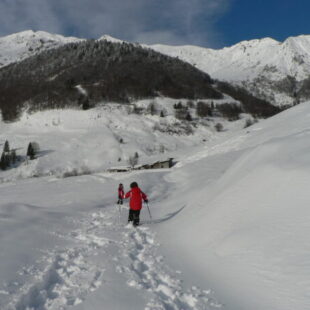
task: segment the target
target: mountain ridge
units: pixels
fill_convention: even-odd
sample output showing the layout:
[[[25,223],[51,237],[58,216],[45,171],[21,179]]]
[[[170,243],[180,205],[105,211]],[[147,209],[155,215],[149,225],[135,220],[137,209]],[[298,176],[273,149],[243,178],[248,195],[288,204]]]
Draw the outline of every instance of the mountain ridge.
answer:
[[[290,37],[283,42],[277,41],[271,38],[256,39],[248,41],[243,41],[230,47],[226,47],[222,49],[215,50],[207,48],[192,46],[182,46],[152,45],[148,47],[170,56],[179,58],[190,63],[205,72],[207,71],[214,78],[220,80],[229,82],[244,87],[254,95],[269,101],[278,106],[293,105],[298,101],[305,101],[309,99],[308,95],[303,92],[299,92],[310,76],[310,35],[303,35],[296,37]]]
[[[71,106],[89,108],[101,102],[110,102],[129,103],[135,100],[160,96],[172,98],[200,99],[205,98],[220,99],[224,96],[214,87],[214,83],[209,75],[185,62],[162,54],[150,49],[143,48],[139,45],[112,42],[105,40],[88,40],[64,45],[54,49],[49,49],[0,69],[0,106],[3,118],[8,121],[16,119],[25,105],[35,110],[54,108],[62,108]]]
[[[191,45],[173,46],[158,44],[151,45],[139,44],[145,48],[149,48],[166,55],[178,58],[209,74],[214,79],[231,83],[243,87],[253,95],[259,98],[270,102],[274,105],[282,107],[289,106],[310,99],[308,88],[310,77],[310,35],[301,35],[294,37],[289,37],[282,42],[269,37],[242,41],[236,44],[220,49],[212,49]],[[63,36],[42,31],[28,30],[0,38],[0,68],[11,63],[17,62],[46,50],[59,47],[69,43],[80,42],[86,39]],[[103,40],[120,43],[126,42],[107,35],[103,35],[95,41]]]
[[[0,68],[8,65],[12,63],[18,62],[41,52],[52,48],[56,48],[69,43],[78,42],[85,40],[73,37],[65,37],[61,35],[57,34],[53,34],[43,31],[26,30],[21,32],[2,37],[0,37]]]

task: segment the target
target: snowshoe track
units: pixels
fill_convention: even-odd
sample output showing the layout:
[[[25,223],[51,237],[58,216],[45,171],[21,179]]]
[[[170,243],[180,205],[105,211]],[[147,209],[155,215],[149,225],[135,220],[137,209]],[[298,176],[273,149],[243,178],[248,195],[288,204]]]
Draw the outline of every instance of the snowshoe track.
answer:
[[[34,266],[26,267],[28,276],[32,279],[23,283],[32,283],[17,287],[6,292],[10,302],[2,310],[65,310],[84,301],[90,293],[98,289],[104,282],[104,273],[105,265],[100,258],[100,254],[106,257],[105,263],[113,264],[116,271],[125,277],[127,285],[138,290],[144,290],[148,298],[144,310],[213,310],[222,307],[212,299],[211,292],[195,287],[185,290],[180,279],[180,273],[174,271],[165,264],[163,257],[157,254],[159,244],[155,241],[155,234],[146,226],[134,228],[130,224],[125,227],[119,225],[118,210],[114,207],[95,212],[74,222],[79,228],[66,235],[61,235],[60,237],[76,245],[67,249],[56,249],[46,254],[42,259],[44,269]],[[13,283],[6,286],[13,287]]]
[[[145,310],[185,310],[194,309],[198,310],[211,309],[217,309],[222,306],[211,299],[211,292],[194,287],[186,291],[182,286],[182,281],[178,278],[179,274],[168,267],[164,262],[164,257],[156,255],[159,244],[156,243],[154,234],[149,228],[145,227],[131,228],[129,225],[129,229],[123,233],[124,240],[121,257],[127,258],[127,267],[118,266],[118,271],[127,275],[127,284],[140,290],[146,290],[152,297],[145,307]]]
[[[69,307],[83,302],[89,293],[97,289],[102,284],[103,266],[97,266],[90,258],[103,250],[111,242],[102,236],[102,228],[107,225],[106,221],[108,217],[102,211],[91,214],[92,215],[81,220],[76,223],[80,228],[70,233],[69,236],[60,236],[63,238],[75,242],[78,246],[64,250],[55,250],[45,255],[42,259],[45,263],[46,268],[42,271],[34,267],[30,267],[33,278],[30,285],[24,285],[17,290],[8,294],[13,295],[10,304],[4,309],[13,310],[63,310]]]

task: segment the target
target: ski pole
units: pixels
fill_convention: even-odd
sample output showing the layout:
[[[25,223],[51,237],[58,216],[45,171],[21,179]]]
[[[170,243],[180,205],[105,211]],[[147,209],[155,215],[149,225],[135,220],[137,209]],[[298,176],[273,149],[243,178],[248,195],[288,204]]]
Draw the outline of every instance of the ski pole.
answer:
[[[152,219],[152,218],[150,210],[148,203],[147,201],[146,203],[149,214],[151,221]]]
[[[119,216],[119,224],[121,224],[121,207],[119,202],[118,202]]]

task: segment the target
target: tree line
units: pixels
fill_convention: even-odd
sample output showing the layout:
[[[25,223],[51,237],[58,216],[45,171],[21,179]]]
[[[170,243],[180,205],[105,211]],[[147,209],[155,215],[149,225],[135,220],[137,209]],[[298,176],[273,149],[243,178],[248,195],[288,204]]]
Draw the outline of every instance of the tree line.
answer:
[[[17,149],[12,149],[11,150],[10,145],[8,140],[6,140],[4,144],[3,150],[0,159],[0,168],[1,170],[5,170],[15,165],[19,162],[21,162],[23,157],[19,155],[17,155]],[[30,142],[28,145],[26,154],[26,158],[32,160],[36,158],[36,154],[38,153],[38,144],[34,142]]]
[[[222,98],[222,93],[214,88],[214,83],[209,75],[178,59],[163,55],[150,49],[146,49],[136,44],[124,43],[117,43],[105,41],[88,40],[81,42],[68,44],[58,48],[45,51],[37,55],[28,58],[21,62],[9,65],[0,70],[0,106],[4,120],[8,121],[16,119],[24,107],[33,110],[67,107],[80,107],[86,109],[95,105],[99,102],[110,102],[128,103],[139,99],[150,98],[160,95],[173,98],[181,98],[196,99],[201,98],[218,99]],[[82,94],[77,87],[78,85],[85,90]]]

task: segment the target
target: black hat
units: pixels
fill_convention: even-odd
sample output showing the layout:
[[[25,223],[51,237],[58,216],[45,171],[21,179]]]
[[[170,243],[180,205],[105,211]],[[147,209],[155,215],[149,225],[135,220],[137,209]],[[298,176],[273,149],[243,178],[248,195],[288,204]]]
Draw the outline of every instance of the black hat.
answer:
[[[138,187],[138,186],[137,182],[132,182],[130,185],[131,189],[132,188]]]

